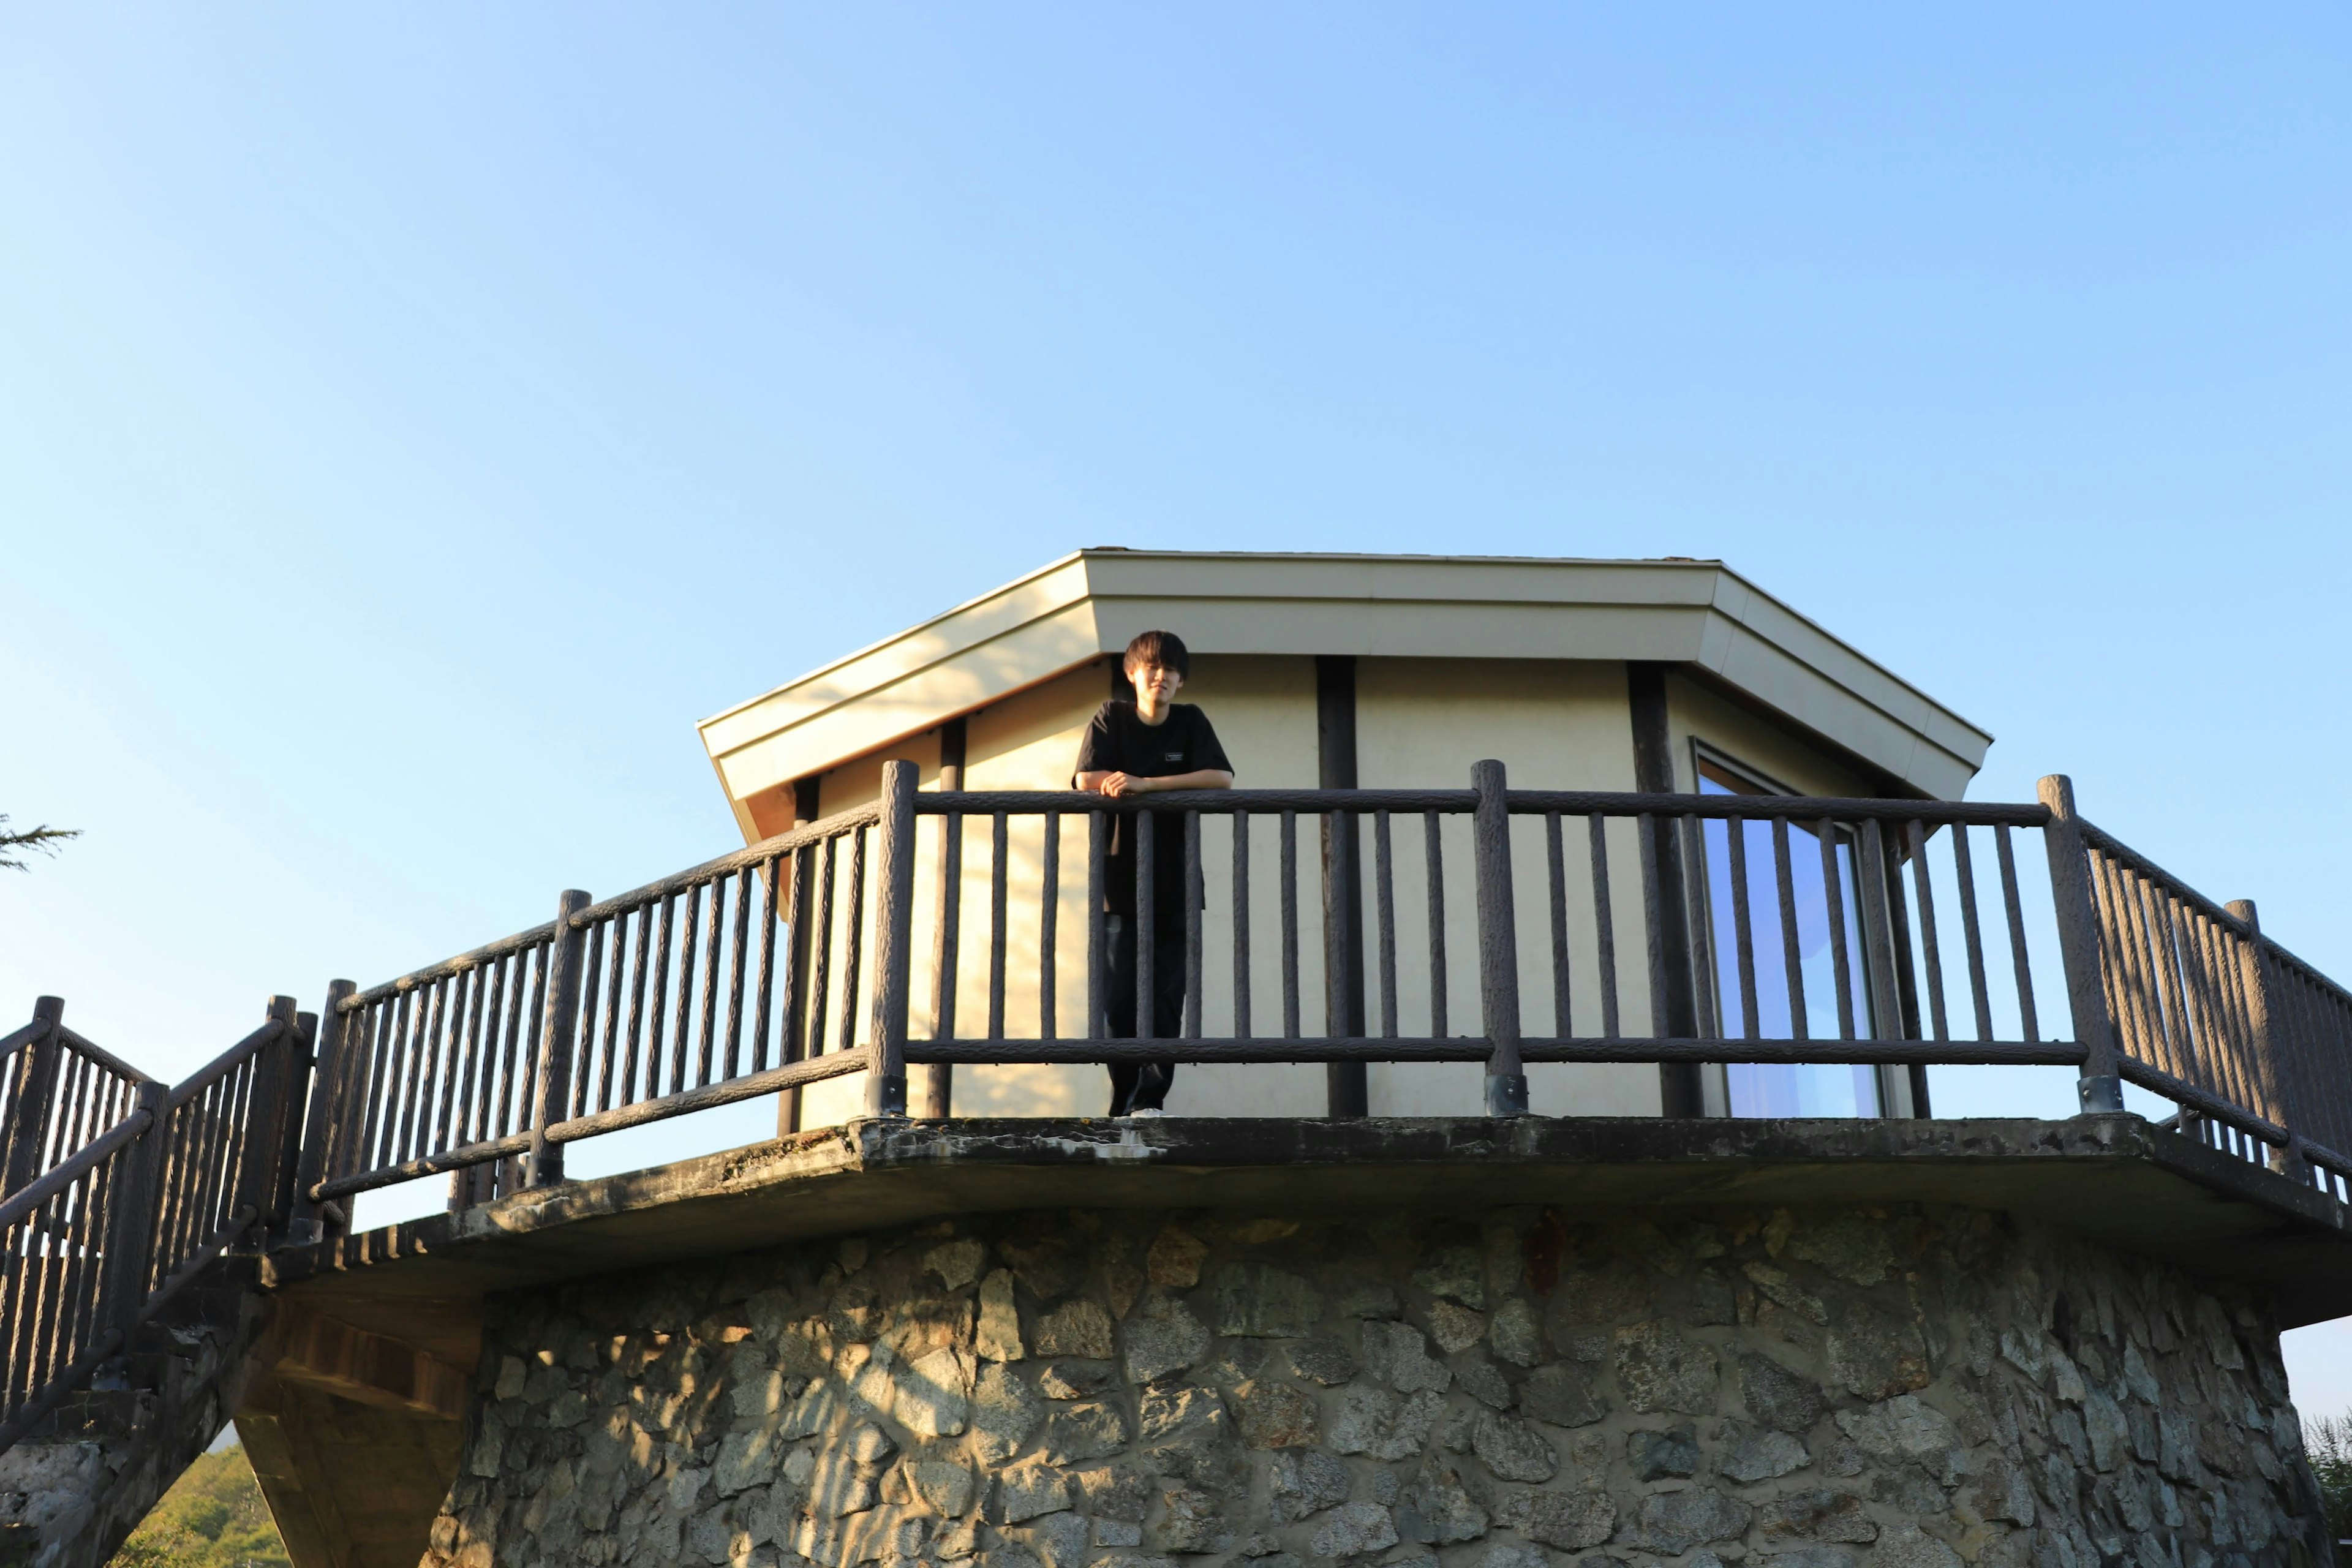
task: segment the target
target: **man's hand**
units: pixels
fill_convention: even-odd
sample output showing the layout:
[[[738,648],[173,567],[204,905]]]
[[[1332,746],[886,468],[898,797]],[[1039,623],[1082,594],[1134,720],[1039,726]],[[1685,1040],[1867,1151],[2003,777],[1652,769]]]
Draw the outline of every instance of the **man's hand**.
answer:
[[[1083,773],[1076,776],[1080,790],[1097,793],[1111,798],[1173,790],[1203,789],[1223,789],[1232,787],[1234,774],[1224,770],[1202,769],[1181,774],[1160,777],[1140,777],[1121,772]]]

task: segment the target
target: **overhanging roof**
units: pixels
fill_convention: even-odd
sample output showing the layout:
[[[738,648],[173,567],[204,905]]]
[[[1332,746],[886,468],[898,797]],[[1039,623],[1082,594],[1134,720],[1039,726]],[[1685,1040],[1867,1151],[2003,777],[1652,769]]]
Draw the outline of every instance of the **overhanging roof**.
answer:
[[[1690,664],[1932,797],[1959,797],[1993,738],[1717,562],[1138,551],[1108,548],[1082,551],[702,722],[698,731],[731,801],[831,767],[1122,648],[1134,635],[1160,625],[1179,628],[1193,653],[1639,660]]]

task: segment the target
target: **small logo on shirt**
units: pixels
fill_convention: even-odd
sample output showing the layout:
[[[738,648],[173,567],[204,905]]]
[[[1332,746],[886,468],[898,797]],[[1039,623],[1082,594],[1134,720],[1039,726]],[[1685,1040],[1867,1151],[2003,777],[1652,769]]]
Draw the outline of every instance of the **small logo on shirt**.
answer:
[[[1172,752],[1165,754],[1163,760],[1169,762],[1180,762],[1183,760],[1183,753],[1180,752]]]

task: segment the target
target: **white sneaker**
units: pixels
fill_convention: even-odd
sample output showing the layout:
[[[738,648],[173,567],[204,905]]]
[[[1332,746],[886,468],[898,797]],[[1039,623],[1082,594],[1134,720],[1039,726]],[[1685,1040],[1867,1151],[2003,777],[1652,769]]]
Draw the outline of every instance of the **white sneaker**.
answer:
[[[1164,1115],[1164,1111],[1158,1108],[1138,1108],[1129,1113],[1130,1119],[1159,1119]]]

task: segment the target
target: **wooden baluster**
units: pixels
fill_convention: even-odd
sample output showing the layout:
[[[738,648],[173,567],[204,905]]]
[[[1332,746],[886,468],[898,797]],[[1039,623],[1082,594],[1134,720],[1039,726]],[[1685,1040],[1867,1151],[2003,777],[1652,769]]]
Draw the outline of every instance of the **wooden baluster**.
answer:
[[[1234,1035],[1236,1039],[1252,1039],[1251,1002],[1249,813],[1237,809],[1233,816],[1233,886],[1232,963],[1233,967]]]
[[[1056,1038],[1058,1031],[1057,963],[1059,904],[1061,900],[1060,876],[1061,813],[1048,811],[1043,819],[1038,982],[1039,987],[1038,1037],[1049,1041]]]
[[[1391,812],[1381,808],[1375,815],[1375,856],[1377,946],[1382,1038],[1396,1039],[1400,1035]]]
[[[1562,820],[1558,810],[1545,813],[1547,864],[1549,879],[1551,951],[1550,954],[1554,1008],[1554,1037],[1565,1039],[1572,1037],[1570,976]]]
[[[962,865],[962,811],[952,807],[940,816],[933,952],[932,1038],[937,1041],[951,1041],[955,1037],[959,975]],[[942,1119],[951,1114],[953,1063],[938,1062],[924,1065],[915,1114],[925,1118]],[[942,765],[940,782],[940,793],[961,793],[961,769]]]

